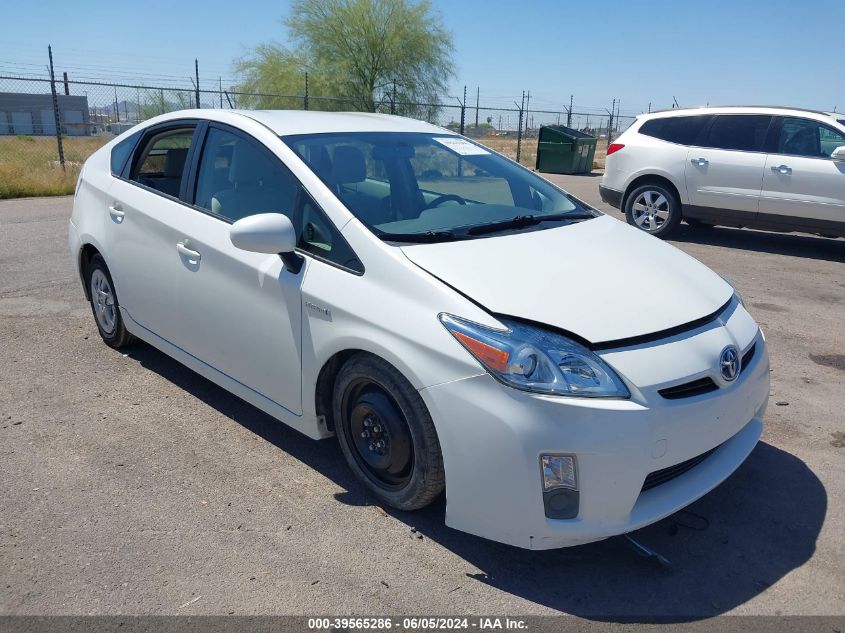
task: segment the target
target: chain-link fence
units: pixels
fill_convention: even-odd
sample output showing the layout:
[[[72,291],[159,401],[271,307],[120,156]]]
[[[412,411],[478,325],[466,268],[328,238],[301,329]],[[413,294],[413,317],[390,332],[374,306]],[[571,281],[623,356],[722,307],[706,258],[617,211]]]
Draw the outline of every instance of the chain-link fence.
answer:
[[[292,95],[240,92],[220,85],[218,89],[129,84],[74,80],[63,77],[0,76],[0,198],[72,193],[81,164],[94,151],[125,130],[156,115],[186,108],[275,109],[340,111],[368,109],[425,120],[474,138],[529,167],[535,167],[538,127],[549,124],[561,124],[583,130],[607,141],[598,143],[596,165],[602,166],[606,144],[633,121],[634,117],[591,112],[534,110],[517,105],[513,108],[485,107],[448,97],[429,103],[402,103],[386,95],[370,106],[346,99],[308,94]]]

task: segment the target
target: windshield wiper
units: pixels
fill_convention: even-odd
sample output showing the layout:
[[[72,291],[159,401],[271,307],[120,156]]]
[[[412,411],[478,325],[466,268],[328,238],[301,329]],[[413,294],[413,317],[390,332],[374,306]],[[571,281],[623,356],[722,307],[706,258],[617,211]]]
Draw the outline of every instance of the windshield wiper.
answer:
[[[595,215],[582,212],[569,212],[563,213],[544,215],[519,215],[506,220],[474,226],[467,229],[467,233],[471,235],[476,235],[504,230],[514,228],[521,228],[536,225],[548,221],[577,220],[592,219]]]
[[[390,241],[416,243],[430,243],[452,241],[464,239],[464,236],[451,231],[429,231],[421,233],[393,233],[381,232],[377,234],[380,239]]]

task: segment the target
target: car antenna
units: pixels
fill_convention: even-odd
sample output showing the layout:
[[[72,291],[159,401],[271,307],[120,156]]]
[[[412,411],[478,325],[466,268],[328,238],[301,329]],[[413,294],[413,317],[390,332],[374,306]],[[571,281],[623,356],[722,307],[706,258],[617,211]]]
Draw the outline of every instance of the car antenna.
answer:
[[[667,571],[671,570],[673,567],[672,563],[665,557],[657,552],[642,544],[630,536],[627,532],[623,536],[633,549],[639,556],[657,561],[661,568]]]

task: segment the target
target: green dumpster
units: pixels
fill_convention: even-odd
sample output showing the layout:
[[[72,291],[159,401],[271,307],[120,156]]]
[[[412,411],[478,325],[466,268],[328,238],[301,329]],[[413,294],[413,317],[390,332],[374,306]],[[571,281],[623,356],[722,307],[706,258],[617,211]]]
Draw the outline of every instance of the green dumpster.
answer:
[[[559,125],[540,126],[538,141],[538,147],[535,167],[537,171],[546,173],[569,174],[591,172],[597,142],[596,138],[574,129]]]

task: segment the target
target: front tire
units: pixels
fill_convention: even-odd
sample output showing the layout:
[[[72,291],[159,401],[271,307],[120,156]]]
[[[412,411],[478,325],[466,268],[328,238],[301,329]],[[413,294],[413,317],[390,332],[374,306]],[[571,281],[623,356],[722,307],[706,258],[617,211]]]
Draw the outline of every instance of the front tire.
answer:
[[[393,366],[370,354],[361,353],[350,358],[337,374],[333,394],[333,417],[340,446],[350,468],[369,491],[387,505],[402,510],[415,510],[430,504],[444,490],[445,478],[441,451],[434,426],[427,408],[416,390]]]
[[[682,215],[680,202],[674,192],[664,185],[658,184],[645,184],[636,188],[627,196],[625,204],[625,213],[628,223],[640,229],[657,237],[664,238],[674,232],[680,223]]]
[[[134,341],[134,337],[126,330],[120,311],[120,307],[109,270],[100,254],[95,254],[90,260],[86,273],[86,283],[89,291],[91,307],[99,333],[104,342],[111,347],[118,349],[128,345]]]

